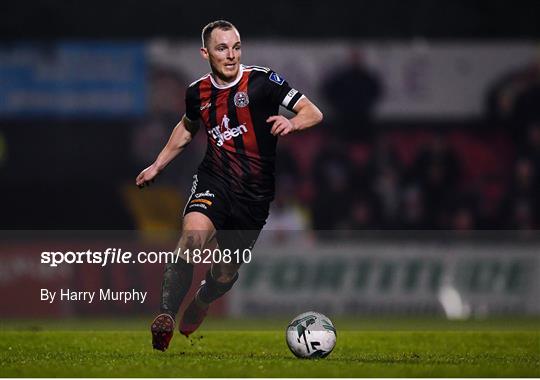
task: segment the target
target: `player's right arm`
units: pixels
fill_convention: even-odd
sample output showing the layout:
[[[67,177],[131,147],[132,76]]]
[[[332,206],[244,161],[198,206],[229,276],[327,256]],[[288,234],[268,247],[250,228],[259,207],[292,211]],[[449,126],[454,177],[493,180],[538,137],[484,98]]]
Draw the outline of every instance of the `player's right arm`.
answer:
[[[191,141],[193,137],[196,133],[199,127],[199,121],[192,121],[185,116],[175,127],[167,143],[154,162],[140,173],[136,178],[136,185],[141,188],[150,184],[155,178],[174,158],[178,156]]]

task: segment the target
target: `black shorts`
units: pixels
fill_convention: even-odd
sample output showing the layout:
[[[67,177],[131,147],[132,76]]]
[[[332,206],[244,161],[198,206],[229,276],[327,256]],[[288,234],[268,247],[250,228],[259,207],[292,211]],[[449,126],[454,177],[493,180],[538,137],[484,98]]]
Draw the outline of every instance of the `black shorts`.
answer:
[[[270,201],[250,201],[238,199],[225,185],[206,174],[200,172],[192,177],[194,178],[190,196],[183,211],[184,216],[191,212],[199,212],[205,215],[212,221],[217,232],[217,240],[221,249],[252,249],[264,225],[269,214]]]

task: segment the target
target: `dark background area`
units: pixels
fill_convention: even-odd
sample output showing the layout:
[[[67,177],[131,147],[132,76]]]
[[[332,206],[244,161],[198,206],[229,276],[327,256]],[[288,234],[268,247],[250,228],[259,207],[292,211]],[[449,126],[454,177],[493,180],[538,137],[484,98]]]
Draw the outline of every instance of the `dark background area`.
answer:
[[[0,36],[5,40],[26,38],[35,39],[78,38],[144,38],[162,36],[173,38],[190,37],[211,19],[222,18],[232,20],[248,37],[291,38],[351,38],[402,39],[418,37],[453,39],[514,39],[539,37],[538,16],[539,5],[537,1],[468,1],[464,0],[448,1],[414,0],[409,1],[391,0],[365,1],[292,1],[280,0],[262,3],[209,1],[199,2],[188,2],[173,0],[138,1],[128,0],[81,2],[55,0],[41,1],[23,0],[4,2],[0,6]]]

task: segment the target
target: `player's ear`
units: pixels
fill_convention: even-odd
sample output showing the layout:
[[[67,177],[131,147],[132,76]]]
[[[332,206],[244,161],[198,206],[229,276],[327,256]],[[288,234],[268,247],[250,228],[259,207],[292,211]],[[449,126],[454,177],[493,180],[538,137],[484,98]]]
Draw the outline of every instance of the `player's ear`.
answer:
[[[203,58],[207,60],[209,59],[208,49],[204,47],[201,47],[200,49],[200,53]]]

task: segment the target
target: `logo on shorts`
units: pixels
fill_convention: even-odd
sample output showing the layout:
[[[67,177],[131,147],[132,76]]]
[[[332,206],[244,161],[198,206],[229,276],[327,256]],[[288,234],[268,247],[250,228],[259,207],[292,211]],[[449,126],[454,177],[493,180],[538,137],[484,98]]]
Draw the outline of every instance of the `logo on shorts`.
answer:
[[[222,120],[221,125],[215,127],[209,130],[208,132],[216,141],[217,146],[221,147],[224,143],[226,141],[239,136],[243,134],[248,132],[247,128],[244,123],[234,128],[230,128],[229,125],[230,119],[225,114]]]
[[[234,97],[234,102],[235,106],[241,108],[246,107],[249,103],[249,98],[247,93],[245,92],[237,92]]]
[[[202,209],[207,209],[207,206],[205,204],[199,203],[191,203],[189,206],[189,208],[195,207],[204,208]]]
[[[209,200],[205,199],[194,199],[190,201],[191,204],[202,203],[207,204],[205,205],[211,206],[213,202]]]
[[[208,190],[204,191],[206,192],[202,192],[200,193],[194,194],[195,198],[208,197],[215,197],[215,195]]]

